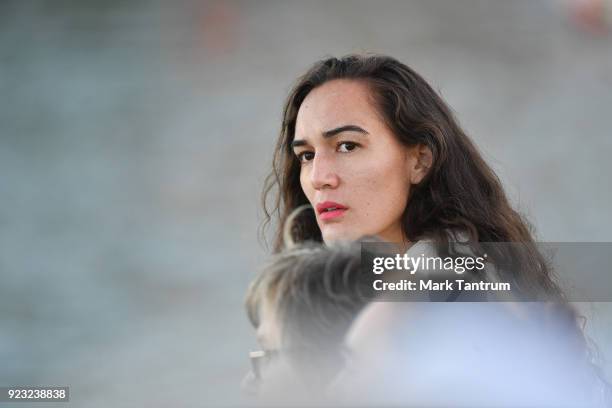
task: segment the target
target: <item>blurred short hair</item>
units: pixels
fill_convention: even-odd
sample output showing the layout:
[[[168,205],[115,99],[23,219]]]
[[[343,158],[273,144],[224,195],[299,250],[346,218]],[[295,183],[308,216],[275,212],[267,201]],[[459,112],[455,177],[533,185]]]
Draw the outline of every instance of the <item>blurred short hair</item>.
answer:
[[[248,288],[246,299],[247,312],[250,320],[255,327],[259,327],[261,303],[265,300],[270,301],[276,312],[277,322],[280,326],[282,347],[309,349],[319,349],[342,343],[345,335],[356,316],[371,299],[367,274],[361,272],[361,246],[359,242],[337,242],[327,246],[319,243],[307,242],[288,249],[273,256],[264,266],[262,270]]]

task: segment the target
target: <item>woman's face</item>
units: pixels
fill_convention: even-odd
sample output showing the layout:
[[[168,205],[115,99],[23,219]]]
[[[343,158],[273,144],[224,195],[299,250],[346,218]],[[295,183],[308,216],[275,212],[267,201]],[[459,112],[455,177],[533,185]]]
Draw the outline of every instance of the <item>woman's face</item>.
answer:
[[[325,242],[337,240],[354,240],[364,235],[376,235],[389,242],[400,242],[404,240],[400,220],[407,204],[411,179],[411,166],[415,165],[411,150],[402,145],[384,123],[374,105],[368,86],[363,82],[342,79],[328,82],[312,90],[302,103],[298,113],[293,144],[294,151],[301,163],[300,180],[302,189],[315,210],[317,222]]]

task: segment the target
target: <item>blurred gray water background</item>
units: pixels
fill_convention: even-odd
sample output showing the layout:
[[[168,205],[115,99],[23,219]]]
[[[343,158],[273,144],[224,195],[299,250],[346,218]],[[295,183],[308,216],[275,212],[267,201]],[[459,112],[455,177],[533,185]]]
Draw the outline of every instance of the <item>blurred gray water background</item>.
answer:
[[[279,126],[282,103],[293,81],[314,61],[325,56],[367,51],[389,53],[421,72],[452,106],[461,122],[499,174],[517,206],[532,220],[542,241],[612,241],[611,198],[612,44],[610,33],[579,25],[572,19],[568,0],[488,1],[468,0],[288,2],[100,1],[0,1],[0,385],[70,385],[72,406],[213,406],[242,404],[237,385],[248,368],[247,352],[256,345],[242,306],[244,291],[267,251],[256,239],[260,220],[259,195]],[[583,305],[591,315],[587,329],[611,359],[611,305],[601,303]]]

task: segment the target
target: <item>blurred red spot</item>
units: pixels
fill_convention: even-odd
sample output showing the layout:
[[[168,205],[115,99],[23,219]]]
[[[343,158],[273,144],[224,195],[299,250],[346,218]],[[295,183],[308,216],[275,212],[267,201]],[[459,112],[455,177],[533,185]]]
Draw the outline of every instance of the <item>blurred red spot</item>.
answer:
[[[208,54],[215,56],[221,56],[232,52],[238,47],[238,30],[240,22],[240,17],[239,12],[233,4],[229,2],[219,1],[207,3],[204,7],[201,19],[201,30],[204,47]]]
[[[572,0],[570,3],[570,17],[573,23],[581,29],[588,31],[594,34],[604,34],[608,32],[610,28],[610,17],[607,13],[612,6],[612,2],[605,0]]]

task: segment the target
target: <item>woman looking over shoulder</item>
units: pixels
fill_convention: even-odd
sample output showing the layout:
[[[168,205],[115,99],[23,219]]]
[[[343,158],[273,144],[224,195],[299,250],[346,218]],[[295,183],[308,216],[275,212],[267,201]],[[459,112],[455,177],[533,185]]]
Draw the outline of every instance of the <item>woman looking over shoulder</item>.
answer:
[[[315,212],[305,212],[293,222],[293,242],[353,240],[365,235],[377,235],[385,241],[408,245],[427,238],[443,253],[458,233],[474,245],[475,253],[479,242],[505,242],[522,243],[521,251],[512,251],[517,247],[493,248],[490,260],[493,264],[512,263],[517,287],[527,292],[542,291],[549,295],[560,295],[559,287],[551,280],[548,266],[536,248],[527,223],[511,206],[498,178],[460,127],[446,104],[421,76],[394,58],[377,55],[350,55],[339,59],[330,58],[317,62],[298,82],[290,93],[284,108],[282,128],[275,148],[272,171],[266,181],[263,196],[266,224],[276,216],[279,226],[274,245],[275,252],[282,249],[282,231],[289,214],[299,206],[310,204]]]

